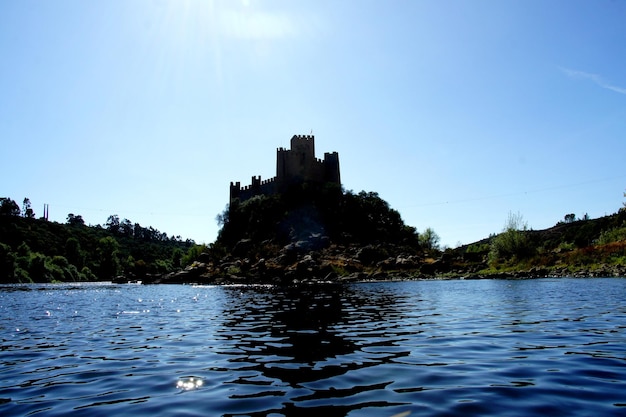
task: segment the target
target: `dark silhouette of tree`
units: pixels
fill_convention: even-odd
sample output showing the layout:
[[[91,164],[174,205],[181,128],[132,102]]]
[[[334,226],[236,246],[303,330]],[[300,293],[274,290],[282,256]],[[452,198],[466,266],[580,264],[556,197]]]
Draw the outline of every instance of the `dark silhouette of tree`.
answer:
[[[81,250],[80,244],[77,238],[72,237],[67,239],[65,246],[65,256],[69,263],[75,266],[79,269],[82,269],[84,265],[84,260],[85,256]]]
[[[73,226],[83,226],[85,223],[81,215],[74,215],[73,213],[69,213],[66,220],[67,224]]]
[[[216,243],[232,248],[241,239],[250,239],[257,243],[267,240],[280,244],[306,239],[312,235],[324,235],[336,242],[369,244],[378,242],[402,245],[417,246],[417,234],[414,228],[405,225],[399,213],[395,210],[375,192],[362,192],[355,194],[349,191],[344,194],[339,186],[317,186],[306,183],[292,188],[282,195],[256,196],[241,203],[236,200],[216,219],[222,226]]]
[[[564,219],[565,223],[573,223],[576,219],[575,213],[565,214]]]
[[[15,282],[16,256],[11,250],[10,246],[0,242],[0,283],[10,283]]]
[[[177,248],[173,250],[172,255],[172,259],[171,259],[173,267],[177,268],[181,267],[181,261],[184,254],[182,250],[178,248]]]
[[[145,230],[139,223],[135,223],[133,227],[133,235],[135,239],[141,240],[145,240]]]
[[[117,276],[120,270],[119,251],[119,244],[114,238],[109,236],[110,237],[105,237],[99,240],[97,250],[99,263],[100,277],[107,279],[111,279]]]
[[[134,233],[134,229],[133,225],[131,221],[127,219],[123,219],[121,223],[119,225],[119,230],[121,235],[129,237],[132,237]]]
[[[31,207],[31,203],[29,199],[28,198],[24,198],[23,203],[22,213],[23,217],[28,218],[35,218],[35,214],[32,208]]]
[[[15,201],[9,198],[0,198],[0,215],[11,216],[20,216],[21,211],[19,207]]]
[[[116,235],[119,233],[120,225],[120,221],[119,217],[116,213],[115,215],[111,215],[109,216],[105,225],[107,230]]]

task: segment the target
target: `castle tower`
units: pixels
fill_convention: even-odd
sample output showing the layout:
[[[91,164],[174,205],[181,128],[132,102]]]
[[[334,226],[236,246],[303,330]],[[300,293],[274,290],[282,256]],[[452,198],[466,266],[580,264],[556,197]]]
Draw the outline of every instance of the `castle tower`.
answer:
[[[330,153],[324,153],[324,181],[341,185],[339,159],[338,152],[334,152]]]
[[[313,135],[294,135],[290,141],[290,149],[277,148],[276,171],[276,177],[262,182],[260,177],[253,176],[249,186],[241,187],[240,183],[231,183],[230,192],[230,203],[235,200],[244,201],[256,195],[263,194],[267,195],[284,192],[292,185],[302,184],[306,182],[319,184],[327,182],[335,183],[340,185],[339,157],[337,152],[325,153],[324,160],[315,158],[315,143]]]
[[[315,151],[314,136],[310,135],[294,135],[290,140],[291,150],[286,150],[280,147],[277,152],[277,168],[276,177],[280,188],[283,189],[291,185],[311,181],[316,182],[323,181],[323,169],[320,161],[315,158]]]

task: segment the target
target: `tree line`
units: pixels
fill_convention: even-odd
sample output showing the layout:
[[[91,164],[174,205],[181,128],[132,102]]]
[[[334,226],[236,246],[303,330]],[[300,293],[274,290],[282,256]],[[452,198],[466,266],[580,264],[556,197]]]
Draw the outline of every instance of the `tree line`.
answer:
[[[0,283],[19,282],[55,282],[109,280],[119,275],[139,279],[149,274],[161,274],[177,270],[191,262],[198,251],[194,241],[189,239],[183,241],[180,236],[169,236],[152,227],[144,227],[127,219],[121,219],[116,215],[110,215],[104,225],[86,226],[81,215],[69,213],[64,224],[48,221],[43,218],[37,219],[28,198],[24,199],[21,209],[13,199],[0,197]]]

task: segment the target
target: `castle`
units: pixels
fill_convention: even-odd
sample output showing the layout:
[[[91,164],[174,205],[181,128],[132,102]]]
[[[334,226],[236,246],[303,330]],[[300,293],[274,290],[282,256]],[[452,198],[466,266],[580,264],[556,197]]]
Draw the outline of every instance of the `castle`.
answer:
[[[252,176],[250,185],[241,188],[240,182],[230,183],[230,204],[237,200],[242,202],[258,195],[270,195],[285,192],[290,186],[306,183],[333,183],[341,185],[338,152],[324,153],[324,160],[315,158],[314,135],[295,135],[291,138],[289,150],[282,148],[277,148],[276,177],[262,181],[260,176]]]

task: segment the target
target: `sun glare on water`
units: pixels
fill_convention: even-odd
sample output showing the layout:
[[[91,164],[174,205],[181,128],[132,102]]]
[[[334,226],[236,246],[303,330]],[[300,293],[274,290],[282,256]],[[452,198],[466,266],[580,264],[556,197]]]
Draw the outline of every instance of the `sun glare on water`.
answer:
[[[176,386],[179,389],[186,391],[193,390],[199,388],[203,385],[203,380],[200,378],[189,377],[191,378],[186,378],[178,380]]]

